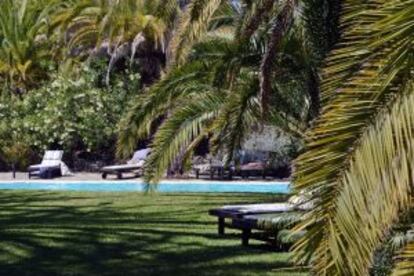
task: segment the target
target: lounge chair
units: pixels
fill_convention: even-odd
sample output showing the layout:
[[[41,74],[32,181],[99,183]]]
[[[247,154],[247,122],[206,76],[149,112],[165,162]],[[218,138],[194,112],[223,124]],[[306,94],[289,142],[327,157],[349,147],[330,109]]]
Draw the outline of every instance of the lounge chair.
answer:
[[[62,176],[62,167],[64,164],[62,161],[63,151],[58,150],[56,151],[46,151],[43,158],[42,162],[39,164],[29,166],[28,171],[29,179],[34,176],[37,176],[41,178],[49,178],[58,177]],[[66,165],[64,169],[67,169]]]
[[[226,219],[240,219],[248,215],[271,214],[286,212],[289,212],[297,210],[306,210],[312,207],[311,203],[307,202],[304,196],[291,196],[287,202],[277,203],[256,204],[236,205],[229,205],[209,210],[209,214],[218,218],[218,235],[224,235],[226,226],[232,228],[232,224],[226,224]]]
[[[233,219],[242,218],[243,216],[255,214],[263,214],[270,213],[285,212],[294,210],[294,206],[289,203],[273,203],[269,204],[258,204],[236,205],[231,205],[225,206],[215,209],[209,210],[209,214],[218,218],[218,235],[224,235],[225,231],[226,224],[225,219]],[[230,224],[226,225],[231,228]]]
[[[239,172],[241,177],[243,178],[256,177],[261,177],[265,179],[267,175],[268,167],[266,163],[264,162],[256,161],[258,162],[250,162],[246,164],[240,166]]]
[[[201,175],[205,175],[209,176],[210,179],[214,179],[214,178],[216,174],[219,179],[224,179],[226,178],[230,180],[232,179],[234,171],[234,166],[226,167],[223,161],[215,158],[209,158],[207,164],[207,162],[193,165],[192,169],[195,173],[196,179],[199,179]]]
[[[241,239],[242,245],[247,246],[251,238],[270,243],[275,247],[276,247],[280,250],[288,250],[293,243],[305,233],[303,232],[293,234],[291,230],[301,219],[302,213],[298,211],[290,211],[288,212],[284,212],[263,214],[247,215],[241,218],[236,218],[232,220],[232,228],[241,230],[242,232]]]
[[[108,175],[112,174],[117,176],[118,179],[122,179],[122,174],[125,173],[135,172],[137,176],[142,174],[143,167],[146,159],[150,152],[150,148],[146,148],[135,152],[131,160],[128,161],[127,164],[116,165],[108,166],[101,168],[102,178],[106,179]]]
[[[247,246],[251,238],[272,243],[276,247],[281,250],[288,249],[294,240],[304,233],[299,233],[295,236],[291,233],[290,229],[300,220],[302,211],[312,208],[312,203],[308,201],[304,195],[292,196],[287,202],[281,203],[254,204],[240,205],[230,205],[215,209],[210,210],[208,214],[218,217],[218,231],[219,235],[224,235],[224,230],[226,226],[233,229],[237,229],[242,231],[241,239],[242,245]],[[231,222],[226,224],[225,219],[231,219]]]
[[[235,174],[243,179],[251,177],[260,177],[264,179],[271,174],[272,170],[269,163],[269,153],[262,151],[251,151],[241,150],[236,153],[235,159],[236,157],[241,165],[236,168]]]

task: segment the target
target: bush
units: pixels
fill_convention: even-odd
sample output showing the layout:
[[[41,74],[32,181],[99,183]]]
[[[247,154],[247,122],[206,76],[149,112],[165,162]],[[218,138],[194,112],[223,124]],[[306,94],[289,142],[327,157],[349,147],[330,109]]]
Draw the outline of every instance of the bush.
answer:
[[[30,148],[24,143],[17,141],[11,141],[8,144],[3,146],[0,151],[3,161],[7,163],[8,166],[15,166],[16,169],[25,169],[29,164],[31,157],[32,153]]]
[[[139,76],[130,74],[118,75],[114,80],[111,87],[106,87],[101,84],[102,74],[91,68],[83,67],[76,77],[67,78],[57,74],[52,80],[40,88],[29,92],[21,99],[11,96],[4,96],[0,104],[0,148],[9,142],[17,140],[40,153],[49,148],[61,148],[67,151],[77,151],[100,152],[112,149],[115,141],[118,121],[128,106],[131,99],[138,89],[139,83]]]

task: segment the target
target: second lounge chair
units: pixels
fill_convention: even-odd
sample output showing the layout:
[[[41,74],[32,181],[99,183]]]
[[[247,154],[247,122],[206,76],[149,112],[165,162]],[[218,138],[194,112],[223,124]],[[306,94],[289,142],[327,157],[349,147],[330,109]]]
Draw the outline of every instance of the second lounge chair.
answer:
[[[134,172],[137,174],[135,175],[139,175],[143,172],[142,171],[145,161],[148,156],[150,152],[150,148],[145,148],[147,149],[142,149],[135,152],[131,160],[128,161],[127,164],[108,166],[101,168],[102,178],[105,179],[107,178],[107,175],[111,174],[116,175],[118,179],[122,179],[123,175],[123,173]]]

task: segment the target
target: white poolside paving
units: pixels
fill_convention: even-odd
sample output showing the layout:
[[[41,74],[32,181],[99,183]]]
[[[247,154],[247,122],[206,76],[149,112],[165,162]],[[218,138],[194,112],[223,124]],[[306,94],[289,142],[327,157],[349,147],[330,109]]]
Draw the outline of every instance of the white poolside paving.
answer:
[[[136,178],[133,174],[129,174],[125,173],[123,180],[118,180],[115,176],[109,177],[105,180],[102,178],[100,173],[77,172],[70,176],[66,176],[48,180],[36,178],[29,179],[35,181],[42,181],[57,182],[55,181],[70,182],[72,181],[77,182],[83,181],[90,182],[111,182],[115,181],[117,182],[122,181],[129,182],[133,181],[136,182],[140,182],[143,180],[140,178]],[[256,183],[260,182],[261,183],[266,182],[270,184],[278,183],[283,184],[289,182],[289,179],[270,179],[264,180],[260,178],[254,179],[245,179],[235,178],[231,181],[223,181],[230,184],[232,183],[236,184],[242,182],[242,183],[251,182]],[[25,181],[29,181],[28,173],[24,172],[17,172],[14,180],[11,172],[0,172],[0,182]],[[195,183],[218,182],[223,182],[218,180],[203,179],[197,180],[193,177],[188,178],[182,177],[184,178],[174,178],[164,179],[163,182],[165,182]]]
[[[99,173],[94,173],[80,172],[78,173],[74,173],[74,175],[72,176],[68,176],[57,178],[55,178],[61,180],[65,181],[112,181],[117,178],[114,178],[108,177],[108,179],[106,180],[102,180],[101,174]],[[24,181],[29,180],[28,175],[28,173],[22,172],[20,172],[16,173],[16,179],[13,179],[11,171],[6,173],[0,173],[0,181]],[[132,180],[129,178],[128,180],[128,176],[129,175],[125,174],[125,179],[116,181],[128,181]],[[33,180],[38,180],[38,178],[33,178]],[[138,178],[134,178],[135,180]]]

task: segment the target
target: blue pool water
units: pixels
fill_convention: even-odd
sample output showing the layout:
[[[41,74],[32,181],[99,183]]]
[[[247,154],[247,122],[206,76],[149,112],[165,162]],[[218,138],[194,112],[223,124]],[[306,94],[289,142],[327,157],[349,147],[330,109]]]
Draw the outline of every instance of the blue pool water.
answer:
[[[186,182],[180,182],[174,183],[168,182],[158,184],[156,191],[160,192],[224,192],[277,193],[289,193],[290,191],[289,184],[280,182],[265,182],[261,183],[255,182],[238,183],[234,182],[200,182],[196,183]],[[98,191],[102,192],[143,191],[145,190],[145,185],[138,182],[11,182],[9,183],[0,183],[0,190],[50,190],[57,191],[61,190],[72,191]]]

